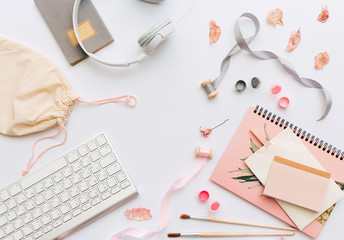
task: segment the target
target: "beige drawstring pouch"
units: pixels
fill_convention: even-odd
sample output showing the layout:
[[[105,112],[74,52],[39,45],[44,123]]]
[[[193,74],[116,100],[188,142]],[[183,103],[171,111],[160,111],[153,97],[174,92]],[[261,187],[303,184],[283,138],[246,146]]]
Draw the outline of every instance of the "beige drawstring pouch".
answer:
[[[72,91],[65,77],[62,73],[50,60],[38,53],[22,45],[8,39],[0,38],[0,112],[0,133],[9,136],[19,136],[42,131],[57,126],[61,127],[56,135],[44,137],[36,141],[33,147],[33,153],[27,167],[23,172],[24,176],[43,153],[52,148],[63,144],[66,139],[66,133],[65,124],[69,116],[75,101],[93,104],[101,104],[113,102],[123,102],[134,108],[136,104],[136,97],[129,95],[124,95],[118,97],[88,102],[81,100],[77,94]],[[39,141],[59,135],[63,130],[65,133],[65,138],[62,143],[52,146],[45,150],[33,161],[35,146]]]

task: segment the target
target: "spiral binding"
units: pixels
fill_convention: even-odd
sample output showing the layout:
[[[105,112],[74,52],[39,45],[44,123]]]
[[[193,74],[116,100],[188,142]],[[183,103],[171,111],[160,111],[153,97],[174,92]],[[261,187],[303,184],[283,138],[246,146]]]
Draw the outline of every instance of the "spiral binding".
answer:
[[[343,152],[330,144],[329,146],[327,142],[325,142],[317,138],[313,135],[302,129],[287,121],[276,115],[264,108],[257,105],[255,108],[254,113],[256,113],[261,116],[267,120],[269,120],[276,125],[280,125],[278,126],[285,129],[288,127],[291,128],[296,135],[298,137],[299,137],[310,144],[312,144],[320,149],[322,148],[323,151],[326,151],[333,156],[342,160],[344,159],[344,152]]]

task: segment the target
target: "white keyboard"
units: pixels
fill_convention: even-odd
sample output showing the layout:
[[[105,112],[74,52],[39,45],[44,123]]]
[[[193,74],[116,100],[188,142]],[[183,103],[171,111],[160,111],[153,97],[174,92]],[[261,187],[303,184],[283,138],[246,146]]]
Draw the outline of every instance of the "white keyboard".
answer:
[[[89,222],[89,221],[137,195],[137,191],[124,169],[105,134],[101,133],[96,137],[77,147],[67,154],[5,188],[0,191],[0,240],[7,240],[50,240],[64,236]]]

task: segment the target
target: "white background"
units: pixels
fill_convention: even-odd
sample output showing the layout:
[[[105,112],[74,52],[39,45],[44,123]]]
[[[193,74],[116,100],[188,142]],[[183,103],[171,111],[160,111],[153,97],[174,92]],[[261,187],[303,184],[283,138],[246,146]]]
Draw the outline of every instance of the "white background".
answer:
[[[0,35],[31,47],[54,61],[67,77],[73,90],[87,101],[129,93],[138,97],[139,103],[133,110],[122,104],[108,104],[100,107],[76,103],[66,126],[69,135],[65,145],[49,151],[39,160],[34,169],[44,165],[101,131],[105,131],[110,138],[127,171],[135,183],[140,194],[137,198],[69,237],[66,239],[109,239],[115,233],[127,227],[139,227],[154,230],[158,228],[160,217],[160,203],[166,191],[176,179],[191,172],[195,168],[194,148],[198,145],[215,148],[214,159],[208,163],[203,171],[189,185],[172,196],[171,216],[167,228],[153,239],[166,239],[167,232],[200,231],[251,231],[256,229],[244,227],[193,221],[183,221],[178,218],[180,214],[205,215],[209,213],[208,204],[199,202],[197,198],[199,191],[205,189],[209,191],[212,200],[219,200],[222,206],[214,216],[273,225],[286,225],[280,221],[233,194],[211,182],[209,178],[217,163],[249,106],[261,105],[339,148],[343,148],[343,78],[344,29],[343,14],[344,3],[340,1],[327,1],[330,13],[329,21],[323,24],[316,20],[324,1],[272,1],[243,0],[239,1],[219,0],[196,0],[194,7],[169,38],[148,61],[129,69],[115,69],[103,66],[88,59],[72,67],[67,62],[32,0],[1,0],[0,17]],[[115,1],[98,0],[94,2],[103,19],[115,38],[115,43],[100,51],[99,55],[116,60],[125,60],[141,52],[136,42],[138,37],[153,24],[163,18],[168,17],[175,21],[181,17],[191,5],[191,0],[169,0],[159,5],[152,5],[137,0]],[[315,78],[331,92],[334,106],[326,120],[317,122],[324,109],[322,96],[318,90],[305,88],[293,79],[274,60],[264,61],[258,60],[243,52],[232,58],[231,66],[218,90],[220,94],[210,102],[200,86],[201,81],[218,76],[221,61],[235,43],[233,28],[235,20],[244,12],[250,12],[256,15],[261,23],[261,30],[250,46],[254,50],[270,50],[290,61],[301,76]],[[33,142],[40,137],[55,133],[57,128],[48,131],[21,137],[0,136],[1,156],[0,187],[4,187],[18,179],[30,156]],[[317,239],[343,239],[344,202],[340,201]],[[152,210],[153,219],[145,222],[133,222],[126,220],[123,213],[126,209],[141,206]],[[267,24],[265,19],[268,12],[278,7],[284,11],[284,26],[272,26]],[[289,53],[285,50],[291,32],[301,28],[302,39],[295,52]],[[314,70],[314,58],[317,53],[328,51],[331,59],[329,64],[321,71]],[[215,20],[223,31],[217,43],[210,45],[208,38],[210,20]],[[229,123],[217,129],[207,138],[200,136],[199,126],[212,127],[227,118],[231,119]],[[234,84],[239,78],[248,82],[248,88],[242,93],[236,93],[233,89]],[[292,102],[286,110],[278,109],[277,101],[280,96],[288,96]],[[249,86],[251,78],[256,76],[262,80],[262,87],[256,91]],[[283,88],[280,95],[274,97],[270,92],[271,85],[280,83]],[[37,152],[63,139],[60,137],[40,143]],[[251,24],[242,23],[246,35],[252,32]],[[311,239],[302,233],[297,233],[293,239]]]

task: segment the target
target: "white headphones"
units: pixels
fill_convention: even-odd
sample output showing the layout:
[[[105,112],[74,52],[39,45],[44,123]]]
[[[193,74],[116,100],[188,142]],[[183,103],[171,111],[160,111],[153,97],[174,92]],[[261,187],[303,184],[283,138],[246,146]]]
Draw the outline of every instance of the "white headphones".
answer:
[[[73,11],[73,26],[76,38],[80,46],[87,55],[100,63],[111,66],[118,67],[128,67],[132,65],[136,64],[140,62],[144,59],[152,54],[155,50],[167,37],[170,34],[174,31],[174,26],[170,20],[168,19],[163,20],[157,23],[153,26],[141,36],[138,40],[139,44],[145,51],[135,58],[131,60],[124,62],[114,62],[103,59],[90,52],[88,52],[81,40],[79,34],[78,27],[78,15],[80,4],[82,0],[75,0]],[[159,3],[164,0],[142,0],[151,3]]]

